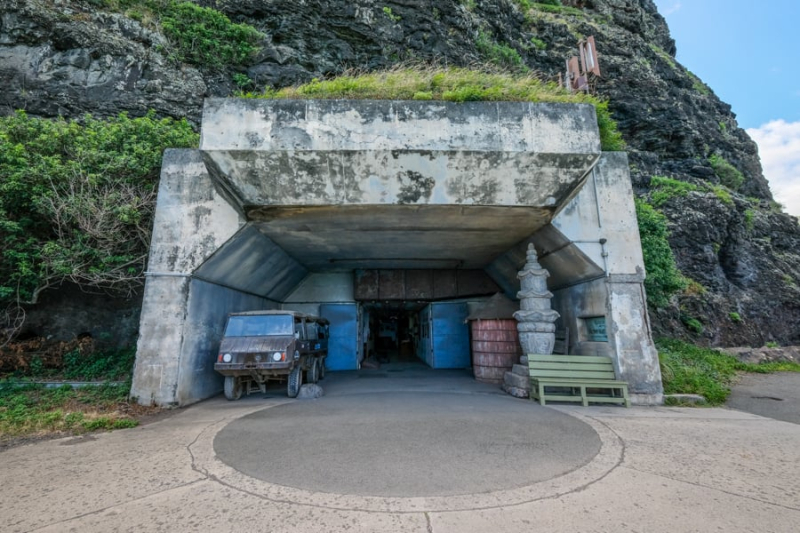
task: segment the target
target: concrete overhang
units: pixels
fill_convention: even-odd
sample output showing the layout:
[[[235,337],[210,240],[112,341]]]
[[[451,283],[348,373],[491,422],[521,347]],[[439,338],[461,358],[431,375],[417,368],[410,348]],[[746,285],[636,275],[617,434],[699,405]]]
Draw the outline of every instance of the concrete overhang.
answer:
[[[270,240],[311,271],[344,270],[359,268],[480,268],[551,221],[557,210],[575,196],[601,154],[595,109],[587,104],[541,104],[514,102],[452,102],[210,99],[205,104],[200,151],[219,192]]]

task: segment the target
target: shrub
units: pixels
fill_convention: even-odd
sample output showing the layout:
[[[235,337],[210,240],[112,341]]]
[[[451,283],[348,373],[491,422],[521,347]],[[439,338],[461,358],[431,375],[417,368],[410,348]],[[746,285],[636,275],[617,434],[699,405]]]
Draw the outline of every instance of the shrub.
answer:
[[[267,89],[261,94],[248,93],[242,96],[253,98],[280,99],[305,98],[315,99],[438,100],[462,102],[470,100],[489,101],[520,101],[543,102],[584,103],[593,104],[596,110],[602,148],[609,151],[624,149],[625,144],[609,111],[606,101],[585,93],[571,94],[554,83],[542,81],[528,74],[518,73],[478,71],[460,68],[419,68],[399,67],[392,70],[368,73],[347,73],[329,80],[315,79],[304,85],[277,90]]]
[[[715,173],[720,180],[721,184],[735,191],[740,188],[744,181],[744,175],[723,157],[717,154],[713,154],[708,159],[708,161]]]
[[[253,27],[246,24],[235,24],[224,14],[214,9],[202,7],[190,2],[182,2],[152,0],[148,2],[160,15],[160,26],[167,37],[176,48],[175,54],[180,60],[204,66],[219,67],[227,65],[240,65],[245,63],[258,51],[263,35]]]
[[[742,322],[742,318],[738,312],[729,312],[729,317],[732,322],[738,323]]]
[[[666,217],[644,201],[636,199],[635,203],[646,273],[644,285],[646,289],[648,304],[655,308],[667,307],[670,297],[675,293],[686,288],[687,283],[676,266],[673,253],[669,245],[667,223]]]
[[[28,117],[23,111],[0,119],[0,226],[4,236],[0,244],[0,302],[13,300],[34,301],[41,290],[67,279],[84,286],[105,288],[127,293],[142,283],[149,242],[155,199],[155,191],[163,150],[168,147],[196,147],[198,137],[185,120],[157,119],[153,113],[134,120],[124,115],[101,121],[88,116],[81,121],[51,120]]]

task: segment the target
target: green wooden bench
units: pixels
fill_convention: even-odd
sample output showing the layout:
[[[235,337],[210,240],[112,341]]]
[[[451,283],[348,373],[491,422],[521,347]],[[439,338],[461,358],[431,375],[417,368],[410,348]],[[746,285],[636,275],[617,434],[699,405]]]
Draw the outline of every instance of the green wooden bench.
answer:
[[[548,355],[528,354],[529,373],[532,386],[530,396],[532,400],[538,400],[541,405],[545,405],[547,401],[559,401],[580,402],[587,407],[589,402],[622,404],[629,408],[628,383],[617,380],[611,357],[597,356],[565,355]],[[562,392],[547,392],[547,388],[561,388]],[[569,389],[568,393],[562,390]]]

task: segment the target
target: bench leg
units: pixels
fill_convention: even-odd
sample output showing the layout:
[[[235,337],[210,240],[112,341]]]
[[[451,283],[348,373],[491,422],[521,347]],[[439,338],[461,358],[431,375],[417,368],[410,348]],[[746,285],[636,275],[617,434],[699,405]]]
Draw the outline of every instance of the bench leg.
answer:
[[[538,390],[539,400],[540,405],[544,406],[546,403],[545,398],[544,387],[545,386],[540,383],[538,386]]]
[[[586,387],[581,385],[580,390],[581,394],[582,406],[587,407],[588,407],[588,399],[586,393]]]

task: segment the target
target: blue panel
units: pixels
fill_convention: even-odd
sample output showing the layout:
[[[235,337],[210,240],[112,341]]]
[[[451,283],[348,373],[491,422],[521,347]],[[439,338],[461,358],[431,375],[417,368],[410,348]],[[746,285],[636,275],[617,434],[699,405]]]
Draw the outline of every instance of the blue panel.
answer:
[[[330,321],[330,336],[328,346],[328,355],[326,361],[326,369],[331,370],[357,370],[357,309],[356,304],[320,304],[320,315]]]
[[[468,327],[465,321],[468,314],[468,309],[466,303],[431,303],[433,346],[433,368],[441,369],[448,368],[466,368],[471,365]]]

